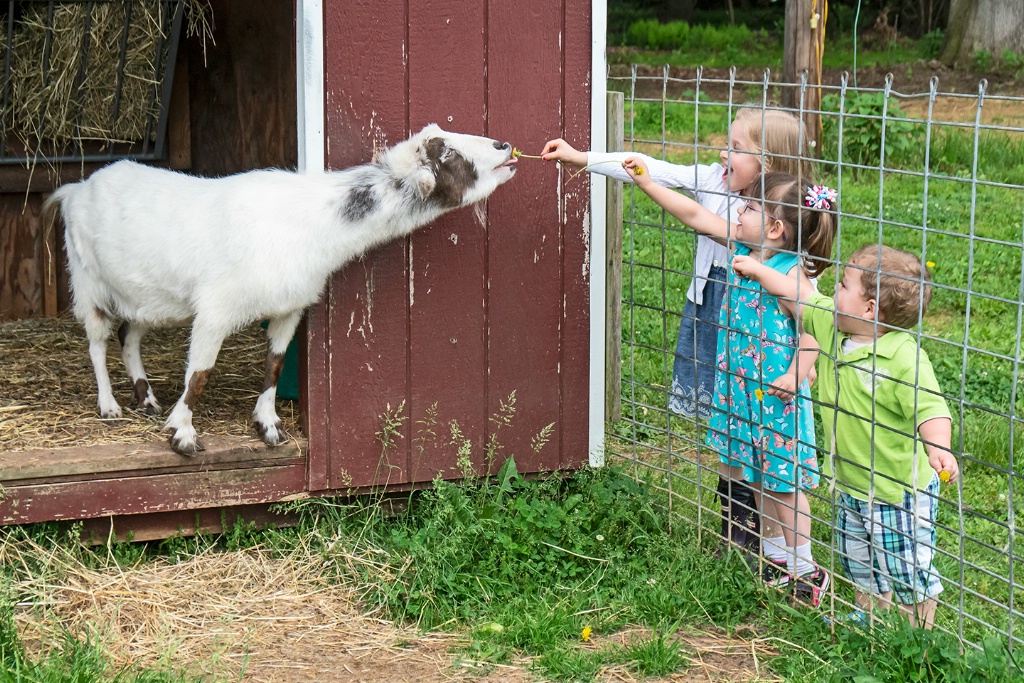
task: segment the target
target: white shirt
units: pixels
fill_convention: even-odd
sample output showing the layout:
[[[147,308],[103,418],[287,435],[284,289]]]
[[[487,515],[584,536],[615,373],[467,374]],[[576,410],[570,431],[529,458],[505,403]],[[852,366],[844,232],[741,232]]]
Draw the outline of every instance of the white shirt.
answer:
[[[588,170],[631,184],[633,179],[621,165],[622,161],[633,156],[641,157],[647,164],[652,180],[666,187],[682,189],[693,196],[696,201],[709,210],[733,223],[738,223],[738,210],[743,203],[739,196],[728,192],[723,177],[725,170],[721,164],[699,165],[679,165],[630,152],[606,153],[588,152],[587,165],[599,164]],[[687,298],[698,305],[703,304],[703,293],[708,274],[713,265],[727,267],[731,255],[728,248],[704,235],[698,235],[694,267],[694,277],[687,292]],[[615,160],[619,163],[598,163]]]

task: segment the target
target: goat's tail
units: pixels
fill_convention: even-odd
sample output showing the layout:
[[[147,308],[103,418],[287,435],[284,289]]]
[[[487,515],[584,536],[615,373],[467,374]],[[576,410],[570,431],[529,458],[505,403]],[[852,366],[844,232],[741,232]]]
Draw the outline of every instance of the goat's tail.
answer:
[[[73,184],[67,184],[60,187],[50,194],[48,198],[43,202],[41,213],[41,225],[43,232],[43,244],[48,248],[51,243],[50,239],[56,223],[58,213],[61,209],[62,203],[71,190]],[[52,284],[54,275],[52,271],[52,265],[54,262],[53,254],[48,260],[51,272],[47,274],[48,283]],[[65,241],[69,238],[66,234]]]
[[[55,223],[57,214],[61,207],[63,201],[73,186],[71,183],[60,187],[50,194],[43,204],[41,214],[41,225],[48,235],[50,230],[52,230]]]

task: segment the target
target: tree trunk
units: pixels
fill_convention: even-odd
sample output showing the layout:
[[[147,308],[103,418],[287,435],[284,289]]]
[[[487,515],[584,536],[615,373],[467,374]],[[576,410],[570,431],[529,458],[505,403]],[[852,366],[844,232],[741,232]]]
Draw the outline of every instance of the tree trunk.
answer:
[[[986,51],[997,60],[1005,49],[1017,53],[1024,53],[1024,3],[1002,0],[951,0],[945,44],[940,60],[947,65],[956,66],[969,63],[978,51]]]

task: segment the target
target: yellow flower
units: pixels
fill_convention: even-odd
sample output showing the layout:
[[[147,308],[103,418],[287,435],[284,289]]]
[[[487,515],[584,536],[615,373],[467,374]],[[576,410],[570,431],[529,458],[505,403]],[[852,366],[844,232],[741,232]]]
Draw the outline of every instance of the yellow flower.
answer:
[[[512,153],[512,158],[516,158],[520,157],[522,153],[516,148],[513,148]]]
[[[581,637],[584,642],[589,642],[591,635],[592,631],[591,627],[588,625],[582,629],[581,633]]]
[[[926,266],[929,268],[934,268],[936,264],[932,261],[928,261],[927,263],[926,261]]]
[[[635,169],[635,175],[640,176],[644,174],[644,171],[642,167],[638,167],[636,168]]]
[[[764,392],[760,389],[756,389],[754,393],[756,397],[759,401],[763,400],[764,394]]]
[[[941,481],[944,483],[948,483],[951,477],[950,473],[944,470],[939,473],[940,482]]]

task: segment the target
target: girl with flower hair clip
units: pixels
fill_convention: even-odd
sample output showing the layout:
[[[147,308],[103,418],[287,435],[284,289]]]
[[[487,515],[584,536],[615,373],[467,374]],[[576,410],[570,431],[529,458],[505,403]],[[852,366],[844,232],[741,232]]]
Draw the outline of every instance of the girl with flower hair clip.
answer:
[[[812,410],[806,378],[817,357],[818,347],[808,335],[799,335],[793,319],[784,311],[777,298],[764,292],[758,283],[731,270],[726,298],[721,313],[716,382],[707,442],[736,477],[750,483],[759,499],[758,505],[765,523],[781,526],[784,549],[769,541],[764,544],[766,562],[761,575],[768,584],[794,587],[797,599],[817,607],[830,581],[828,574],[814,563],[810,542],[811,510],[804,490],[817,487],[820,477],[816,455]],[[823,186],[806,187],[797,177],[777,171],[761,175],[751,185],[737,223],[731,223],[692,200],[652,181],[642,158],[633,155],[622,163],[635,184],[670,214],[697,231],[733,248],[733,256],[745,255],[794,280],[799,288],[814,289],[810,278],[818,276],[831,258],[836,226],[831,213],[836,201],[835,191]]]
[[[561,138],[546,142],[541,155],[543,159],[573,166],[628,183],[633,182],[633,175],[624,170],[620,163],[629,156],[639,156],[646,164],[653,182],[689,193],[703,206],[718,215],[735,221],[754,177],[769,171],[785,171],[811,182],[813,171],[811,160],[802,154],[808,136],[800,118],[785,110],[770,108],[745,107],[738,110],[728,130],[727,148],[720,151],[718,162],[692,165],[674,163],[629,152],[599,153],[578,150]],[[719,319],[727,284],[728,248],[698,233],[692,267],[693,272],[679,326],[667,405],[670,412],[689,420],[705,422],[710,418],[717,367],[716,358],[720,334]],[[739,480],[730,477],[728,468],[722,464],[719,470],[718,494],[722,512],[721,534],[725,541],[755,553],[760,553],[762,532],[765,539],[776,538],[782,533],[778,529],[762,528],[753,492]]]

